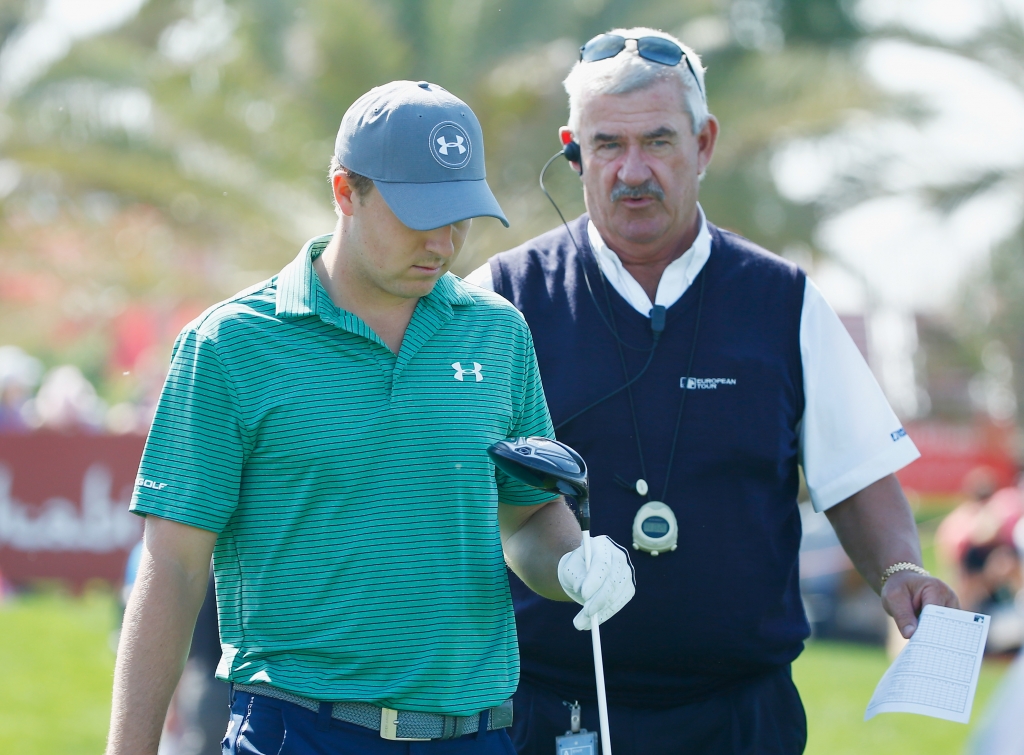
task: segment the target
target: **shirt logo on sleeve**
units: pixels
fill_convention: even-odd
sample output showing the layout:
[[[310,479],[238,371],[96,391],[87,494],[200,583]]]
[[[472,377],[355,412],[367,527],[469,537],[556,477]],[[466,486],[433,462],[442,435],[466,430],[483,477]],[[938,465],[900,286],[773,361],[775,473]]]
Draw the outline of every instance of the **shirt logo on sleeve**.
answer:
[[[461,363],[459,361],[452,363],[451,367],[455,370],[454,379],[460,381],[464,381],[467,374],[471,375],[475,375],[476,382],[480,382],[484,379],[481,371],[483,366],[479,363],[473,362],[473,369],[463,369]]]
[[[891,440],[895,442],[902,438],[907,436],[906,430],[902,427],[897,430],[891,433],[890,434]]]
[[[167,487],[167,483],[159,483],[155,481],[138,476],[136,480],[136,487],[142,487],[157,490],[161,490]]]

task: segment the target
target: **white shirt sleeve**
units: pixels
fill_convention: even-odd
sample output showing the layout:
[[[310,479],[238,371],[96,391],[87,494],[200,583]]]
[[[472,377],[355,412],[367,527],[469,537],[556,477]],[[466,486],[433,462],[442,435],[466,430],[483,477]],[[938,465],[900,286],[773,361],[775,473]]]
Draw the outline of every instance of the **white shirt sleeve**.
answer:
[[[820,513],[920,457],[918,450],[904,430],[852,338],[813,282],[807,278],[799,331],[805,401],[805,409],[800,428],[801,461],[814,508]]]
[[[464,281],[475,285],[489,291],[494,292],[493,278],[489,263],[485,263],[465,277]]]

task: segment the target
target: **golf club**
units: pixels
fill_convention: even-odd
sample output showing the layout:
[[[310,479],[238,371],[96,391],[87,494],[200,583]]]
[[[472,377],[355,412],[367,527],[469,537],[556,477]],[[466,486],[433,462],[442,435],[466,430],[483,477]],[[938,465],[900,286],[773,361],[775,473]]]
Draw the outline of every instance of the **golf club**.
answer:
[[[577,516],[582,531],[585,562],[589,570],[591,563],[589,488],[587,468],[581,456],[568,446],[555,440],[539,437],[522,437],[502,440],[488,447],[488,453],[497,467],[510,476],[532,487],[573,497],[577,505]],[[611,755],[611,749],[600,633],[596,617],[592,617],[591,631],[600,722],[601,747],[603,755]]]

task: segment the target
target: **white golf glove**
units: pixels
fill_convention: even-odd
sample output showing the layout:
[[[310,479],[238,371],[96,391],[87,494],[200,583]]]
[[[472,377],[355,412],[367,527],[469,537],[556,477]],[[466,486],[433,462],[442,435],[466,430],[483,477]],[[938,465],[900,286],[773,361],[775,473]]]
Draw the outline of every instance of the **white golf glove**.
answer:
[[[635,578],[632,565],[627,552],[607,536],[599,536],[591,539],[592,559],[589,571],[586,566],[583,546],[562,556],[558,565],[558,579],[565,593],[584,608],[574,617],[573,624],[580,631],[591,630],[593,616],[600,625],[620,610],[635,595]]]

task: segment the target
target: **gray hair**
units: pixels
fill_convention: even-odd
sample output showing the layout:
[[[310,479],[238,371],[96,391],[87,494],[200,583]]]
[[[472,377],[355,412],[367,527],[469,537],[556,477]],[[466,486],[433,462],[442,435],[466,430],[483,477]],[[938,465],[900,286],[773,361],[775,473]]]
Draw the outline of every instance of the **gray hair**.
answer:
[[[670,34],[646,27],[628,29],[615,29],[609,32],[630,39],[646,36],[658,36],[672,41],[679,45],[689,59],[699,81],[699,88],[684,59],[677,66],[667,66],[641,58],[634,48],[628,48],[614,57],[592,62],[577,61],[564,81],[564,86],[569,98],[569,130],[578,135],[580,112],[583,101],[590,96],[604,94],[626,94],[652,86],[661,81],[676,81],[680,86],[686,110],[690,117],[694,134],[700,133],[711,114],[701,93],[704,88],[704,69],[697,53]]]

